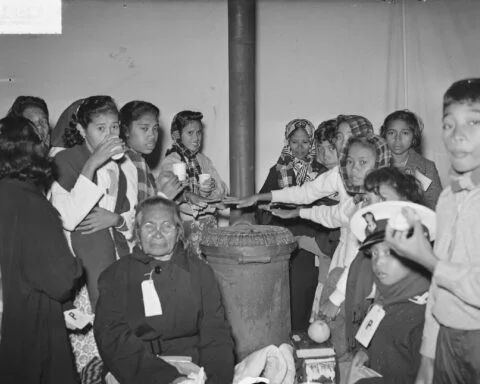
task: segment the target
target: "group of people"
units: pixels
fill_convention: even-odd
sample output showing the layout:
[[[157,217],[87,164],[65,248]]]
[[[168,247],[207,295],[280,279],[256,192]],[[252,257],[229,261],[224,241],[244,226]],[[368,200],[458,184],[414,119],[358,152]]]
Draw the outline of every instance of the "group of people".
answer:
[[[93,96],[73,102],[60,117],[54,129],[50,129],[48,109],[44,100],[30,96],[20,96],[14,102],[6,117],[0,121],[0,234],[0,257],[3,306],[0,355],[0,383],[45,383],[102,382],[108,372],[121,382],[189,382],[180,372],[156,355],[187,355],[204,368],[211,383],[231,382],[233,371],[233,341],[212,271],[199,255],[200,234],[206,226],[216,226],[215,213],[228,190],[209,158],[201,153],[203,126],[201,113],[187,110],[174,115],[171,131],[173,143],[155,176],[145,159],[157,146],[159,130],[159,108],[147,101],[130,101],[119,110],[111,96]],[[187,177],[182,181],[171,171],[174,162],[184,162]],[[153,296],[153,314],[146,317],[142,304]],[[118,261],[132,261],[123,272],[113,270]],[[208,180],[199,180],[200,174],[209,174]],[[144,292],[143,282],[153,285]]]
[[[452,164],[452,184],[443,190],[435,164],[421,155],[422,124],[419,117],[407,110],[395,111],[387,116],[377,136],[369,120],[362,116],[344,115],[322,123],[314,133],[309,121],[291,122],[297,129],[287,126],[285,135],[286,145],[260,193],[236,201],[239,207],[258,206],[273,218],[293,227],[300,249],[291,263],[301,265],[295,260],[303,251],[312,254],[307,264],[302,254],[305,272],[297,273],[291,268],[292,302],[296,301],[296,286],[303,289],[302,305],[292,305],[293,329],[304,329],[307,321],[321,319],[329,324],[340,370],[340,382],[431,383],[480,383],[480,366],[478,340],[480,329],[478,270],[480,263],[474,254],[480,227],[473,220],[479,199],[480,145],[480,79],[469,79],[454,83],[444,95],[443,140]],[[316,230],[313,237],[298,226],[311,223],[322,225],[327,232]],[[404,222],[394,227],[399,211]],[[318,275],[309,273],[315,264],[319,266]],[[317,158],[313,159],[311,149],[317,146]],[[285,167],[287,156],[295,158]],[[317,163],[325,165],[319,171]]]
[[[36,97],[19,97],[0,124],[0,265],[3,301],[0,347],[0,383],[118,382],[123,383],[196,383],[204,369],[208,383],[227,384],[234,380],[234,343],[215,277],[199,248],[202,231],[216,225],[216,213],[229,205],[248,210],[255,206],[257,223],[285,226],[295,235],[299,246],[290,259],[291,326],[294,331],[305,331],[311,322],[323,318],[330,326],[342,383],[480,383],[480,324],[478,272],[480,262],[475,258],[479,228],[475,217],[480,198],[480,78],[456,81],[443,96],[443,139],[452,164],[452,184],[443,190],[435,164],[421,155],[423,121],[411,111],[401,110],[388,114],[377,135],[367,117],[347,114],[322,122],[317,129],[306,119],[294,119],[286,125],[284,146],[259,193],[245,198],[227,197],[227,188],[208,157],[201,153],[203,125],[201,112],[183,111],[174,116],[171,126],[173,144],[154,175],[145,158],[158,144],[159,109],[149,102],[131,101],[119,110],[110,96],[93,96],[75,102],[67,108],[51,131],[46,102]],[[68,316],[89,316],[94,326],[79,327]],[[176,163],[185,163],[186,179],[180,179],[174,172]],[[396,226],[399,211],[404,222]]]

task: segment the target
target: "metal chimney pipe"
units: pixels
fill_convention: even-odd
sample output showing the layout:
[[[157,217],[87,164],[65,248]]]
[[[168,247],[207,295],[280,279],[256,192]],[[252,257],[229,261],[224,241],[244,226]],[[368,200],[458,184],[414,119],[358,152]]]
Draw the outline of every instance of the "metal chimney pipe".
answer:
[[[254,173],[255,157],[255,78],[256,0],[228,0],[228,45],[229,67],[229,141],[230,163],[230,186],[232,195],[242,197],[255,193],[255,177]],[[231,223],[238,220],[241,215],[239,211],[232,210],[230,219]],[[243,214],[242,218],[248,221],[253,221],[253,217],[249,218]]]

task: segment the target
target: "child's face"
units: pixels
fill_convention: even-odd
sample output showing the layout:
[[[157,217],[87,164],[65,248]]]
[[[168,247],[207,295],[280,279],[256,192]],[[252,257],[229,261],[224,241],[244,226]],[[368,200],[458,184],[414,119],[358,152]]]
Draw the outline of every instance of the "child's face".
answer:
[[[193,153],[197,153],[201,148],[203,133],[202,128],[202,124],[198,121],[191,121],[182,129],[181,140],[184,146]]]
[[[359,144],[353,144],[348,151],[348,155],[346,161],[346,169],[347,175],[349,179],[353,186],[362,186],[364,182],[365,177],[369,171],[373,169],[375,165],[376,159],[376,155],[372,149]]]
[[[155,115],[151,113],[146,113],[137,120],[133,121],[128,129],[127,138],[127,143],[129,147],[142,154],[150,154],[154,149],[158,139],[159,124]]]
[[[398,282],[407,276],[410,271],[397,257],[391,254],[391,250],[386,242],[381,242],[373,245],[370,249],[372,257],[372,269],[375,275],[380,281],[384,285],[390,286]]]
[[[477,168],[480,164],[480,103],[465,104],[453,104],[449,106],[444,110],[443,125],[443,138],[444,144],[449,154],[453,168],[458,172],[462,173],[471,171]]]
[[[304,129],[296,129],[289,139],[289,146],[294,157],[301,160],[305,160],[310,150],[311,144],[310,139],[308,135]]]
[[[114,113],[101,113],[93,116],[91,121],[86,128],[80,127],[80,132],[85,139],[88,148],[93,152],[107,137],[114,136],[119,136],[120,130],[119,126],[118,115]]]
[[[338,163],[338,157],[336,147],[326,140],[321,142],[316,141],[317,153],[317,161],[322,164],[329,169],[335,167]]]
[[[403,200],[401,196],[397,192],[394,188],[387,184],[381,184],[378,189],[379,194],[372,192],[367,192],[364,197],[363,201],[365,206],[366,206],[380,202],[387,201],[396,201]]]
[[[344,147],[349,138],[352,136],[352,132],[350,127],[347,122],[343,122],[338,125],[337,129],[336,138],[336,144],[337,153],[340,153],[341,151]]]
[[[386,133],[386,141],[389,148],[393,154],[397,155],[401,155],[405,153],[412,147],[413,137],[413,133],[404,120],[395,120],[389,124]]]

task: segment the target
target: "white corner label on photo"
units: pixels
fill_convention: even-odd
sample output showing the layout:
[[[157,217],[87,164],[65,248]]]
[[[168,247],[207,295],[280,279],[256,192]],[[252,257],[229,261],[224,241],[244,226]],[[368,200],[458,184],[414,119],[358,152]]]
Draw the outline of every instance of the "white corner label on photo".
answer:
[[[62,0],[0,0],[0,34],[62,34]]]

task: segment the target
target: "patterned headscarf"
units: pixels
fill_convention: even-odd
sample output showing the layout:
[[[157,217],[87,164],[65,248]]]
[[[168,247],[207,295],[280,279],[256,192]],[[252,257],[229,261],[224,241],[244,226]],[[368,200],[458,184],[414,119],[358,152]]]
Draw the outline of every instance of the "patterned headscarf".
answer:
[[[392,157],[391,152],[388,148],[386,141],[382,137],[371,134],[369,135],[363,135],[350,138],[344,148],[340,156],[339,162],[340,166],[340,174],[347,192],[352,195],[365,193],[364,186],[353,186],[351,182],[349,181],[346,168],[347,158],[351,145],[363,140],[371,146],[375,148],[376,158],[374,169],[391,166]]]
[[[279,175],[278,182],[280,187],[283,188],[294,185],[293,180],[295,177],[296,185],[301,185],[308,181],[314,180],[319,171],[316,166],[312,164],[316,158],[316,149],[314,141],[314,133],[315,129],[312,123],[305,119],[295,119],[288,123],[285,130],[285,142],[280,156],[277,162],[276,168]],[[304,129],[309,137],[310,143],[310,150],[305,160],[301,160],[295,157],[292,152],[289,144],[289,140],[294,131],[298,129]]]
[[[182,129],[191,121],[201,121],[203,117],[203,114],[199,112],[183,111],[176,114],[173,119],[171,129],[171,137],[174,142],[171,148],[166,152],[166,156],[174,152],[178,153],[182,162],[186,163],[186,168],[189,184],[187,188],[194,194],[199,194],[199,175],[203,172],[196,156],[198,152],[194,153],[184,146],[181,139]],[[176,122],[180,122],[180,124],[176,124]]]
[[[366,118],[362,116],[356,115],[339,115],[336,120],[337,120],[337,127],[343,122],[347,123],[350,126],[353,137],[364,135],[374,134],[373,126],[370,121]]]
[[[319,124],[318,128],[314,131],[314,136],[317,142],[327,141],[331,141],[332,142],[332,144],[335,139],[335,135],[336,131],[337,123],[336,119],[328,119],[330,120],[326,120]]]

